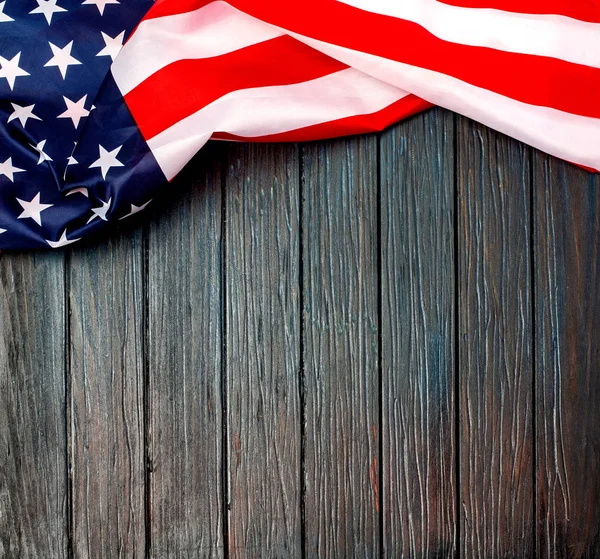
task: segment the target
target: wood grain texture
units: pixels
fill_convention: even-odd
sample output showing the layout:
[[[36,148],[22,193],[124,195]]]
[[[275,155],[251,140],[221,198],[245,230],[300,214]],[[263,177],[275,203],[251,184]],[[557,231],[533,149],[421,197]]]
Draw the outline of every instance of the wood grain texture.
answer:
[[[156,215],[146,227],[74,250],[0,255],[0,557],[369,557],[600,558],[600,178],[438,108],[400,124],[382,134],[297,145],[208,145],[168,190],[171,201],[156,201]]]
[[[299,153],[296,145],[243,145],[230,153],[225,189],[226,197],[226,327],[228,463],[229,477],[229,557],[299,557],[302,549],[300,503],[300,415],[299,390],[300,334],[299,283]]]
[[[455,389],[454,335],[455,319],[454,206],[454,118],[451,113],[436,109],[411,119],[388,130],[381,137],[381,229],[382,356],[383,480],[384,555],[390,557],[453,557],[456,550],[456,506]]]
[[[306,555],[324,557],[373,557],[380,554],[379,465],[379,389],[378,354],[377,137],[372,135],[307,145],[303,148],[303,255],[304,391],[306,423],[305,462]]]
[[[166,212],[164,205],[149,230],[148,251],[148,320],[149,414],[150,522],[151,556],[156,557],[218,557],[223,556],[222,432],[221,358],[222,346],[221,217],[221,151],[209,147],[200,160],[196,159],[178,180],[174,189],[186,184],[194,187],[182,193]]]
[[[0,557],[51,558],[66,556],[68,535],[65,394],[65,299],[63,254],[0,254]]]
[[[537,515],[538,557],[591,558],[600,556],[600,227],[600,177],[539,153],[534,160],[534,166],[536,338]]]
[[[460,435],[461,554],[466,557],[530,557],[533,552],[533,459],[534,445],[532,423],[533,392],[530,239],[530,168],[528,162],[528,148],[467,119],[459,118],[458,172],[459,348]]]
[[[143,344],[144,330],[143,253],[142,230],[138,230],[101,244],[72,251],[69,269],[70,327],[70,438],[73,517],[73,549],[76,557],[145,557],[145,469],[144,446],[144,377]]]

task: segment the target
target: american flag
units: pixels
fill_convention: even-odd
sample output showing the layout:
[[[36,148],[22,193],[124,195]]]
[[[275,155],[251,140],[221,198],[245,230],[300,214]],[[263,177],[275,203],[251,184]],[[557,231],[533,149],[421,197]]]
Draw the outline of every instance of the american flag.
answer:
[[[454,110],[551,154],[593,170],[600,169],[600,4],[595,0],[342,0],[310,0],[285,2],[270,0],[0,0],[0,249],[59,247],[75,242],[111,222],[125,219],[143,210],[209,139],[253,141],[298,141],[375,131],[434,104]]]

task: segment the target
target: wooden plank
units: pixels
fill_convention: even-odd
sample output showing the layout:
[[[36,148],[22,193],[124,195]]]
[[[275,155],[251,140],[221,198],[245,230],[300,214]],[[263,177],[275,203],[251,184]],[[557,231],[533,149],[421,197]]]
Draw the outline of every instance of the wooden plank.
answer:
[[[221,230],[221,151],[208,146],[182,175],[175,185],[192,185],[165,211],[165,202],[149,231],[148,262],[148,314],[149,409],[150,525],[151,555],[155,557],[219,557],[223,556],[222,441],[221,360],[222,333]]]
[[[454,208],[454,115],[439,108],[395,126],[383,134],[381,140],[382,359],[383,486],[384,553],[390,557],[455,557],[456,520],[455,375],[454,335],[455,319]]]
[[[536,390],[537,462],[537,556],[542,557],[600,557],[600,342],[600,197],[600,177],[539,153],[534,160],[535,258]]]
[[[300,503],[300,417],[299,392],[300,331],[299,288],[299,149],[293,145],[242,145],[230,153],[225,189],[226,198],[226,360],[229,493],[229,557],[299,557],[302,549]]]
[[[323,557],[374,557],[380,554],[379,467],[379,388],[378,355],[377,136],[372,135],[307,145],[303,149],[304,178],[302,219],[303,243],[304,402],[305,406],[305,483],[306,555]]]
[[[65,392],[65,312],[64,253],[31,253],[25,254],[0,254],[0,556],[5,557],[62,557],[66,555],[68,535]]]
[[[458,126],[458,190],[459,330],[460,436],[461,554],[478,557],[531,556],[533,552],[533,454],[532,405],[533,399],[530,225],[530,182],[529,150],[525,146],[461,117]]]
[[[533,451],[532,406],[533,398],[530,224],[530,182],[529,149],[522,144],[461,117],[458,126],[459,147],[458,168],[459,347],[460,437],[461,550],[463,556],[487,557],[530,556],[533,552]]]
[[[70,434],[73,511],[73,546],[76,557],[143,557],[145,552],[145,499],[143,338],[144,334],[143,248],[142,231],[126,233],[97,246],[78,248],[72,253],[69,270],[70,324]]]

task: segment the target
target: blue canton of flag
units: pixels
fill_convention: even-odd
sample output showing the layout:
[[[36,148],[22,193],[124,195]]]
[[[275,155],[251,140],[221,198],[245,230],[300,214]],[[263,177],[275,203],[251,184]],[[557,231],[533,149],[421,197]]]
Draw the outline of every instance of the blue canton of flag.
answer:
[[[126,218],[144,209],[165,179],[133,120],[109,71],[112,62],[128,37],[154,2],[147,0],[0,0],[0,249],[47,247],[60,247],[74,242],[110,222]]]

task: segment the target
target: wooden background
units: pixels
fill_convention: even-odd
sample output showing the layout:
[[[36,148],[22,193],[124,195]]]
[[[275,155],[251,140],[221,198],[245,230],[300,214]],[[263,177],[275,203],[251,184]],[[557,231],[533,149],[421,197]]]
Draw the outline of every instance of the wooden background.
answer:
[[[303,145],[211,145],[191,163],[172,189],[175,199],[157,203],[151,220],[73,250],[0,256],[0,557],[575,557],[600,558],[600,178],[438,108],[379,134]]]

